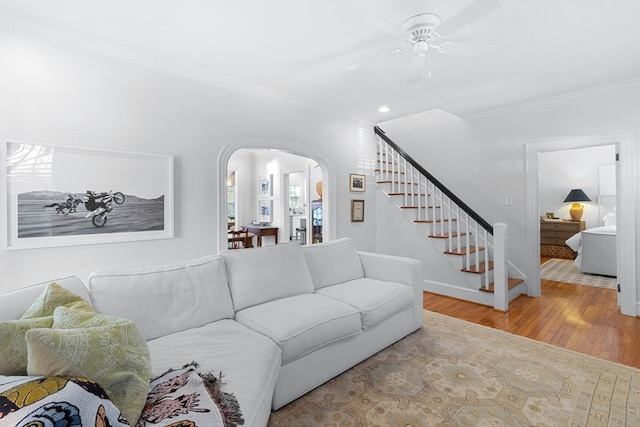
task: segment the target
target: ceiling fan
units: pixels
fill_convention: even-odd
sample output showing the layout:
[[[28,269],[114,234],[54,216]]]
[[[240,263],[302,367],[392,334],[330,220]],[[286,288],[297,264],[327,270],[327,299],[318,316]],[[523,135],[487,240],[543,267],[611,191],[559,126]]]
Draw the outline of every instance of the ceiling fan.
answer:
[[[412,16],[405,20],[401,27],[378,15],[369,15],[367,20],[370,25],[397,38],[403,43],[402,47],[393,50],[390,55],[398,55],[411,50],[412,56],[407,83],[412,84],[421,80],[425,71],[430,77],[430,55],[432,51],[450,54],[468,56],[485,56],[496,53],[499,49],[494,46],[449,41],[445,39],[452,33],[502,7],[499,0],[477,0],[442,23],[442,20],[436,13],[420,13]],[[360,68],[369,61],[365,60],[350,65],[347,69],[351,71]]]

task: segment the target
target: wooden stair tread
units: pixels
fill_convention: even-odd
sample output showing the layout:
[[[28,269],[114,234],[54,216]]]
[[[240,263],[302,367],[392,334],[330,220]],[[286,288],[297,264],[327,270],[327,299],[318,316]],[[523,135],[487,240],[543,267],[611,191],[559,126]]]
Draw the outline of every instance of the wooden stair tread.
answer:
[[[396,184],[411,185],[411,183],[400,182],[396,181],[388,180],[381,180],[383,181],[378,181],[375,183],[380,184]],[[418,185],[418,183],[413,183],[413,185]]]
[[[413,220],[414,223],[440,223],[452,221],[458,221],[456,220],[458,219],[454,218],[450,220],[449,219],[445,219],[427,220]],[[431,237],[438,237],[436,236],[428,236]]]
[[[411,196],[415,196],[430,197],[431,195],[431,194],[417,193],[387,193],[388,196],[406,196],[404,195]]]
[[[479,266],[475,265],[471,266],[471,267],[460,270],[464,272],[480,274],[485,273],[487,267],[485,262],[483,262],[479,264]],[[494,265],[492,261],[488,261],[488,270],[492,270]]]
[[[373,171],[378,172],[387,173],[391,173],[406,174],[404,173],[406,172],[402,171],[386,170],[376,169]]]
[[[463,247],[463,248],[443,252],[446,254],[463,256],[467,254],[467,247]],[[474,253],[477,251],[481,251],[485,249],[484,245],[477,248],[475,247],[477,246],[470,246],[469,249],[469,253]]]
[[[516,278],[508,278],[508,290],[509,290],[515,287],[521,283],[524,282],[524,279]],[[495,293],[494,286],[494,282],[491,282],[488,287],[489,288],[480,288],[480,291],[491,293]]]
[[[444,239],[451,237],[454,238],[458,236],[463,236],[467,234],[464,232],[459,233],[455,232],[454,232],[449,235],[449,233],[446,233],[438,235],[430,235],[427,237],[431,238]],[[420,222],[425,220],[417,220],[413,222]]]
[[[417,208],[426,209],[440,209],[440,206],[420,206],[420,207],[416,205],[406,205],[404,206],[400,206],[401,209],[419,209]],[[452,219],[455,220],[457,219]]]

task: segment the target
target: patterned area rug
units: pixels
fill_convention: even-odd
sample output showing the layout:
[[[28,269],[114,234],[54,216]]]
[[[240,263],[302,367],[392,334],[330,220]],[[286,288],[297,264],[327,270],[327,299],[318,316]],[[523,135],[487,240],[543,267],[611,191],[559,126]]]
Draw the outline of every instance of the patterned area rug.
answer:
[[[409,426],[640,426],[640,370],[616,364],[425,310],[423,328],[384,350],[341,375],[272,414],[267,426],[360,426],[364,427]]]
[[[553,258],[545,262],[541,267],[541,278],[544,279],[581,285],[613,289],[617,289],[617,279],[613,277],[585,274],[581,273],[580,269],[575,265],[573,260]]]

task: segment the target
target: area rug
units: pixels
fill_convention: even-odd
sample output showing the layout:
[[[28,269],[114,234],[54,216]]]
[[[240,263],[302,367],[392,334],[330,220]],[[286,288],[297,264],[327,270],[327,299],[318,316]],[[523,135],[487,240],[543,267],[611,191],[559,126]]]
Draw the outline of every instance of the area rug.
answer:
[[[640,370],[616,364],[436,313],[424,311],[424,327],[272,414],[267,426],[352,426],[373,427],[400,426],[404,427],[435,426],[640,426]]]
[[[617,289],[617,279],[614,277],[601,276],[581,273],[580,269],[575,265],[573,260],[553,258],[541,265],[541,278],[561,282],[611,289]]]

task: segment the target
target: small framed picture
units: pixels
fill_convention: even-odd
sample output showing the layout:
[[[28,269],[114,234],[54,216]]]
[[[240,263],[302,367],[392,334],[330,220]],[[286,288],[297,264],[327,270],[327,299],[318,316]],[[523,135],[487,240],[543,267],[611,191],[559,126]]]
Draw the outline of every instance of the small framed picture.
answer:
[[[270,197],[273,195],[272,192],[272,175],[269,175],[265,176],[259,176],[259,185],[260,197]]]
[[[272,220],[272,210],[273,204],[272,200],[259,200],[258,206],[259,212],[259,217],[261,222],[270,223]]]
[[[364,222],[364,205],[365,201],[363,200],[351,200],[351,222]]]
[[[351,192],[364,192],[365,190],[365,175],[359,174],[355,174],[351,173],[349,181],[350,183],[349,187]]]
[[[551,220],[549,219],[554,219],[554,212],[546,212],[546,219]]]

